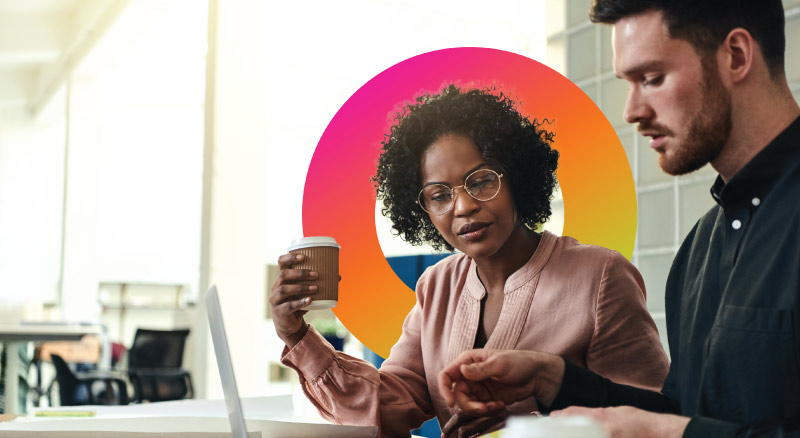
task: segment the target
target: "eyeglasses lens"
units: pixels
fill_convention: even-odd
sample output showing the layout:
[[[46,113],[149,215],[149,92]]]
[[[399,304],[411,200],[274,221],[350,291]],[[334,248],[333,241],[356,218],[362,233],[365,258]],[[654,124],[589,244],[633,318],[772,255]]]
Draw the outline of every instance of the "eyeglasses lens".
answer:
[[[481,169],[468,176],[463,187],[470,196],[475,199],[481,201],[488,201],[495,197],[499,191],[500,185],[500,176],[492,170],[488,169]],[[433,184],[425,187],[420,193],[419,202],[425,211],[435,215],[441,215],[446,213],[452,208],[454,200],[454,190],[443,184]]]

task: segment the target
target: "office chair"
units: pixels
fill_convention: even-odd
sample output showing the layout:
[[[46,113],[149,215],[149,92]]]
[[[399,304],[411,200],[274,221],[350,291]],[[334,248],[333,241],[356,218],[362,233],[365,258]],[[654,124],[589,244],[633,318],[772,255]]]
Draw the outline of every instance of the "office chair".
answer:
[[[74,372],[93,371],[99,361],[101,345],[100,339],[95,336],[85,336],[79,341],[40,341],[35,344],[33,360],[30,366],[34,367],[36,371],[36,385],[30,388],[30,395],[34,406],[38,408],[41,403],[41,398],[47,395],[48,399],[58,397],[51,388],[57,380],[53,378],[47,386],[43,380],[43,362],[51,362],[50,358],[51,354],[56,354],[66,362],[70,364],[70,369]],[[84,393],[80,395],[85,400],[86,387],[78,389]],[[118,374],[111,376],[124,378]]]
[[[191,330],[187,329],[161,331],[163,330],[137,329],[132,346],[128,352],[128,375],[134,390],[134,398],[137,403],[144,401],[161,401],[174,400],[193,397],[193,389],[190,372],[182,367],[182,361],[186,338]]]
[[[94,405],[127,405],[129,401],[126,382],[123,376],[108,373],[84,372],[77,373],[73,372],[64,360],[56,354],[51,354],[51,359],[56,371],[56,380],[58,387],[61,406],[71,406],[87,404]],[[101,381],[102,386],[95,385]]]

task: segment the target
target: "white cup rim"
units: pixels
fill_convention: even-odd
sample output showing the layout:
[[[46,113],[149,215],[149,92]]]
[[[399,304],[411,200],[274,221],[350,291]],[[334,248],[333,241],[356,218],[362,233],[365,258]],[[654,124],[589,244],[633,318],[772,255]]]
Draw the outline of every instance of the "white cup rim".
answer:
[[[604,438],[609,435],[596,420],[585,416],[574,416],[553,418],[551,417],[539,418],[532,416],[512,416],[507,420],[504,436],[526,438],[542,437],[563,438],[574,438],[581,437]]]
[[[315,247],[335,247],[341,249],[341,247],[336,241],[333,237],[323,236],[311,236],[293,240],[289,246],[288,251],[291,251],[304,248]]]

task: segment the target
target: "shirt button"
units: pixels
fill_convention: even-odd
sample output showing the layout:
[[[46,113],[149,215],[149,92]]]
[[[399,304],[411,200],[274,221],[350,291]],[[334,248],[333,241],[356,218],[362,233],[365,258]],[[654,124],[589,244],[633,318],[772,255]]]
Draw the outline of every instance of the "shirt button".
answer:
[[[759,206],[761,201],[760,200],[758,197],[754,197],[751,202],[753,206]]]
[[[734,230],[738,230],[740,229],[742,224],[740,220],[733,220],[732,223],[732,227]]]

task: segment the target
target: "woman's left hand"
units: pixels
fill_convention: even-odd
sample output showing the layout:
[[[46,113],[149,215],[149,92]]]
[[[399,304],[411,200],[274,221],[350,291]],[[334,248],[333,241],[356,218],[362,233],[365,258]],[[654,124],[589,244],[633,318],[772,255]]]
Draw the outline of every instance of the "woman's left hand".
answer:
[[[512,413],[506,409],[502,409],[481,417],[477,417],[467,414],[460,410],[454,415],[449,420],[442,429],[442,438],[465,438],[498,430],[504,427],[507,418]]]

